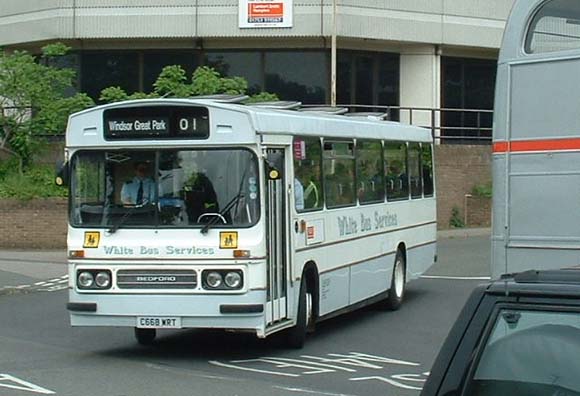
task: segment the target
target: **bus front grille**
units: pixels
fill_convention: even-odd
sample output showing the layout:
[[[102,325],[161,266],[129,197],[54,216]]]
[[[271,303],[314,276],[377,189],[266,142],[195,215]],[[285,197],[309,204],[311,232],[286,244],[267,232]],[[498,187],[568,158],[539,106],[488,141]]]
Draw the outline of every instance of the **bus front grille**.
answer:
[[[117,288],[122,289],[195,289],[197,286],[197,273],[193,270],[121,270],[117,272]]]

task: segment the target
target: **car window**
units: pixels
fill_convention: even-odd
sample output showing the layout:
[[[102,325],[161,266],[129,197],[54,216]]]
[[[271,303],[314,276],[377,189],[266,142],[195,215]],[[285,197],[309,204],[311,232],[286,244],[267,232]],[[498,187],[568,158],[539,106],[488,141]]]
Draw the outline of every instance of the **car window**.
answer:
[[[580,312],[535,311],[529,310],[513,310],[505,309],[500,311],[467,389],[468,395],[508,395],[512,396],[527,395],[580,395]]]

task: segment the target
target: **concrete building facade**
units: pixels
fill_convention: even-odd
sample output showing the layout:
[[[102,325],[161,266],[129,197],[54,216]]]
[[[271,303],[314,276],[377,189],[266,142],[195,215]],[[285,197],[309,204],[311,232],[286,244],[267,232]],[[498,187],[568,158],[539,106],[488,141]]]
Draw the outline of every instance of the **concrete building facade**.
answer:
[[[102,88],[119,85],[129,92],[149,90],[164,65],[180,64],[189,72],[199,65],[209,65],[226,75],[237,75],[247,78],[251,91],[263,90],[276,93],[283,99],[295,99],[307,103],[329,103],[331,89],[331,35],[337,33],[337,102],[344,104],[375,105],[429,108],[492,109],[495,65],[505,22],[514,0],[333,0],[290,0],[3,0],[0,9],[0,46],[9,49],[27,49],[35,53],[45,43],[60,41],[72,47],[73,51],[66,65],[78,69],[78,88],[97,99]],[[283,3],[292,22],[290,27],[242,27],[240,16],[251,3],[268,4]],[[416,113],[411,121],[409,112],[395,112],[393,117],[428,126],[433,122],[458,127],[473,123],[468,114],[451,113],[445,116],[438,112],[436,121],[428,111]],[[491,115],[478,116],[477,122],[491,125]]]

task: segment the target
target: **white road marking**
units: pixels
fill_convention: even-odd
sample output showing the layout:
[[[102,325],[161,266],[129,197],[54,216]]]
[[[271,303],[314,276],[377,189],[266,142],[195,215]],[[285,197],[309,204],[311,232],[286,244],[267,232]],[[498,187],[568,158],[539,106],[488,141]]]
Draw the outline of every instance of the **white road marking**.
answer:
[[[246,371],[256,372],[260,373],[276,375],[282,376],[293,377],[300,377],[300,375],[296,374],[277,372],[264,370],[254,369],[252,368],[233,365],[223,363],[216,361],[209,361],[209,363],[214,365],[223,367],[236,369]]]
[[[490,277],[468,277],[448,276],[434,276],[424,275],[420,277],[423,279],[433,279],[454,280],[489,280],[492,278]]]
[[[405,389],[414,390],[422,390],[422,387],[418,387],[407,385],[389,378],[377,376],[372,376],[370,377],[352,378],[349,380],[354,381],[358,381],[377,380],[388,383],[393,386]]]
[[[280,386],[274,386],[275,389],[279,389],[303,394],[305,393],[322,395],[331,396],[354,396],[352,395],[344,394],[340,393],[340,394],[335,393],[323,392],[312,390],[300,388],[292,388]]]
[[[52,391],[31,383],[7,374],[0,374],[0,387],[3,387],[11,389],[26,391],[34,393],[43,394],[47,395],[56,394]]]

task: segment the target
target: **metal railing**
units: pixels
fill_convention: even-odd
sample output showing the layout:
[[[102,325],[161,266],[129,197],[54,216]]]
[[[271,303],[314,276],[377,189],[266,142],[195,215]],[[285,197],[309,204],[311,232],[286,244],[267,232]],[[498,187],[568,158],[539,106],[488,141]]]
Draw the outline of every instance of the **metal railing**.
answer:
[[[379,112],[387,114],[389,120],[400,122],[430,129],[436,143],[451,144],[491,144],[492,136],[492,130],[493,110],[479,109],[439,108],[418,107],[390,106],[341,104],[336,106],[346,108],[352,112]]]

